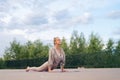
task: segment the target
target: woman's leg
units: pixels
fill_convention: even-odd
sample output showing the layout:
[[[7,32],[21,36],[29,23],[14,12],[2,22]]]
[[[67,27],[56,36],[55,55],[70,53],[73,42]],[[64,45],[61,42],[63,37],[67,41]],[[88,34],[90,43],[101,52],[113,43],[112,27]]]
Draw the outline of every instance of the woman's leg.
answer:
[[[48,71],[48,62],[46,62],[39,67],[27,67],[26,72],[31,71],[29,70],[33,71],[37,71],[40,72],[44,71]]]

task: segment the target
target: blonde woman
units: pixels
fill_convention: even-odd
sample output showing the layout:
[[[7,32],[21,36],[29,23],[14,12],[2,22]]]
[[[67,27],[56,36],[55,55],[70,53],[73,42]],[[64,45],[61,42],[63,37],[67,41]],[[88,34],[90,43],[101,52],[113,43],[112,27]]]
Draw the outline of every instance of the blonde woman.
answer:
[[[61,70],[62,72],[66,71],[64,70],[65,60],[65,55],[64,51],[61,47],[61,41],[59,37],[55,37],[54,40],[54,47],[49,50],[49,56],[48,61],[41,65],[42,66],[36,67],[27,67],[26,70],[27,72],[31,70],[34,71],[43,72],[41,71],[46,71],[50,72],[54,69],[57,68],[57,67],[60,63]]]

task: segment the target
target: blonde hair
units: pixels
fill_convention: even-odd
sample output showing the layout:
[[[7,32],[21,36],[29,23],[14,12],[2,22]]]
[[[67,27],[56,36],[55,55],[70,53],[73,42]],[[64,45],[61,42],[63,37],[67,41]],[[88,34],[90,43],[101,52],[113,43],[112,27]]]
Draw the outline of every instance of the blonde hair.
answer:
[[[56,42],[55,44],[56,40],[56,39],[60,38],[58,37],[54,37],[54,41],[53,41],[55,46]]]

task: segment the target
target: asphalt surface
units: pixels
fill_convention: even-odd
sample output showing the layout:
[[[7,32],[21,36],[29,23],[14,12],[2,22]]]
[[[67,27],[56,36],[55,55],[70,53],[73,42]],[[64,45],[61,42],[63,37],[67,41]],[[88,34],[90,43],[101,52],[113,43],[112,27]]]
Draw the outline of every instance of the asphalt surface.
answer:
[[[62,72],[58,69],[53,70],[53,72],[36,72],[32,71],[28,72],[25,72],[25,69],[1,69],[0,72],[0,80],[120,80],[120,68],[81,68],[77,69],[67,69],[66,68],[67,72]]]

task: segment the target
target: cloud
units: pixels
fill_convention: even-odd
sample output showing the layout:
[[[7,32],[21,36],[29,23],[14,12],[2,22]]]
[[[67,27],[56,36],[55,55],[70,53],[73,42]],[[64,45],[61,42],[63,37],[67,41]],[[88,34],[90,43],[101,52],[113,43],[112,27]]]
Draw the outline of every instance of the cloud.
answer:
[[[26,37],[30,35],[31,35],[31,34],[36,32],[35,29],[5,29],[0,33],[3,35],[10,35],[12,38],[18,38],[18,36],[22,36],[22,40],[24,37],[25,40],[29,40],[30,39]],[[12,37],[12,36],[13,36],[14,37]],[[38,39],[39,39],[39,38],[38,37]]]
[[[39,31],[53,29],[63,29],[71,25],[73,26],[76,25],[85,24],[89,24],[91,22],[92,18],[92,14],[88,11],[87,10],[96,8],[102,5],[100,5],[104,1],[98,1],[90,0],[92,1],[86,0],[83,1],[79,0],[71,0],[67,1],[55,0],[3,0],[1,1],[0,1],[2,5],[0,5],[0,10],[1,10],[0,14],[2,14],[2,16],[0,16],[0,21],[1,29],[7,28],[8,29],[22,29],[22,30],[27,28],[28,29],[37,28],[38,30]],[[98,5],[97,3],[101,3]]]
[[[19,31],[15,30],[13,32],[9,30],[3,29],[5,30],[0,31],[0,57],[2,57],[6,48],[10,46],[10,42],[11,42],[15,39],[20,42],[23,43],[27,40],[24,38],[22,32],[21,34],[22,30],[21,32],[18,30]]]
[[[80,23],[85,24],[86,24],[90,23],[92,19],[92,15],[90,13],[86,12],[84,14],[78,17],[73,18],[72,23],[73,21],[73,25],[74,23],[77,24],[82,24]]]
[[[120,36],[120,28],[118,28],[112,33],[115,35],[116,35]]]
[[[38,15],[34,16],[36,15],[29,17],[25,22],[26,25],[34,25],[38,26],[36,25],[40,26],[48,23],[48,19],[46,17],[42,16],[36,16]]]
[[[8,24],[10,22],[11,18],[11,16],[7,15],[5,16],[1,14],[0,18],[0,22],[4,24]]]
[[[81,14],[81,12],[78,13],[80,13],[79,15],[73,14],[75,9],[77,12],[78,8],[74,7],[73,0],[68,1],[70,2],[58,0],[53,0],[54,2],[47,0],[41,1],[43,0],[36,0],[38,1],[30,0],[22,0],[18,1],[14,0],[3,0],[2,5],[0,5],[0,21],[1,29],[0,27],[1,32],[0,35],[2,35],[2,40],[1,41],[2,43],[5,39],[8,40],[4,42],[6,45],[1,49],[4,49],[9,43],[11,41],[15,38],[18,40],[19,40],[22,42],[29,40],[33,41],[37,39],[41,39],[43,42],[52,40],[53,37],[58,36],[62,37],[65,36],[68,40],[69,38],[71,33],[69,32],[70,26],[73,26],[79,24],[85,24],[89,23],[91,16],[92,15],[88,12]],[[68,30],[68,32],[64,30],[67,28]],[[1,47],[3,45],[5,45],[1,43]],[[58,5],[61,4],[61,6]],[[79,5],[78,3],[77,5]]]
[[[114,38],[113,38],[115,42],[116,42],[120,40],[120,27],[118,28],[117,28],[112,32],[112,36],[114,36]]]
[[[105,4],[110,4],[107,2],[111,0],[83,0],[85,1],[81,0],[58,0],[0,0],[0,36],[2,36],[0,42],[5,42],[3,43],[5,44],[1,43],[0,44],[0,48],[4,49],[6,45],[7,47],[9,43],[9,42],[13,40],[15,37],[18,41],[19,40],[22,42],[29,40],[33,41],[37,39],[41,39],[43,42],[46,41],[51,41],[54,36],[58,36],[62,37],[64,36],[68,39],[69,39],[71,32],[74,27],[74,26],[83,25],[87,25],[91,24],[94,19],[92,12],[93,11],[100,8],[103,8],[107,5]],[[119,11],[117,12],[112,12],[110,15],[110,16],[117,15],[116,18],[119,16]],[[2,48],[1,46],[5,45]],[[111,1],[112,3],[112,0]]]
[[[0,33],[4,39],[4,35],[5,37],[6,35],[13,38],[10,39],[14,38],[12,39],[16,38],[20,39],[17,37],[22,36],[20,38],[22,39],[34,41],[34,40],[41,39],[43,41],[47,40],[51,40],[54,36],[60,36],[62,39],[63,35],[65,36],[66,34],[66,37],[68,32],[63,32],[65,31],[59,29],[57,30],[52,29],[48,31],[50,32],[46,31],[37,31],[37,29],[15,29],[11,30],[9,29],[5,29],[1,32]],[[51,34],[53,35],[50,35]]]
[[[85,0],[84,2],[78,1],[80,0],[76,0],[76,5],[75,5],[74,0],[67,1],[55,0],[50,1],[48,0],[43,1],[41,0],[35,0],[37,1],[31,0],[22,0],[18,1],[14,0],[7,0],[2,2],[5,4],[1,7],[6,8],[0,14],[4,14],[2,15],[4,16],[0,17],[0,23],[4,29],[4,27],[5,27],[9,29],[20,29],[31,28],[35,28],[39,27],[39,29],[44,29],[46,30],[52,28],[50,29],[64,28],[69,22],[69,24],[71,23],[76,25],[77,24],[89,24],[92,17],[90,13],[89,12],[82,12],[84,11],[80,9],[84,9],[88,6],[84,6],[89,2],[91,2],[90,3],[92,7],[92,1]],[[84,7],[83,5],[81,8],[81,6],[83,2]],[[77,14],[72,14],[74,13],[79,13]],[[58,27],[60,26],[65,26],[63,27]],[[5,6],[8,5],[9,7]],[[58,5],[60,4],[61,6]],[[75,12],[78,11],[80,12]],[[83,13],[83,15],[81,14]],[[65,23],[66,25],[64,25]]]
[[[39,5],[41,4],[46,1],[47,1],[47,0],[39,2],[39,0],[38,1],[28,0],[22,0],[18,1],[14,0],[10,1],[11,0],[7,0],[1,3],[5,4],[1,6],[3,7],[0,6],[0,8],[4,9],[3,8],[6,10],[2,10],[0,13],[1,14],[3,15],[1,16],[0,17],[0,25],[1,23],[3,27],[10,28],[14,28],[12,27],[16,28],[16,27],[18,28],[22,26],[22,27],[26,27],[26,25],[41,25],[43,22],[43,24],[47,23],[47,19],[45,17],[45,13],[48,13],[45,11],[47,11],[44,7],[44,6]],[[7,7],[8,6],[10,7]]]
[[[118,11],[112,11],[108,14],[108,18],[115,19],[120,19],[120,10],[116,10]]]
[[[67,10],[60,10],[62,11],[58,11],[54,16],[57,21],[62,21],[67,19],[67,20],[71,18],[70,12]]]

